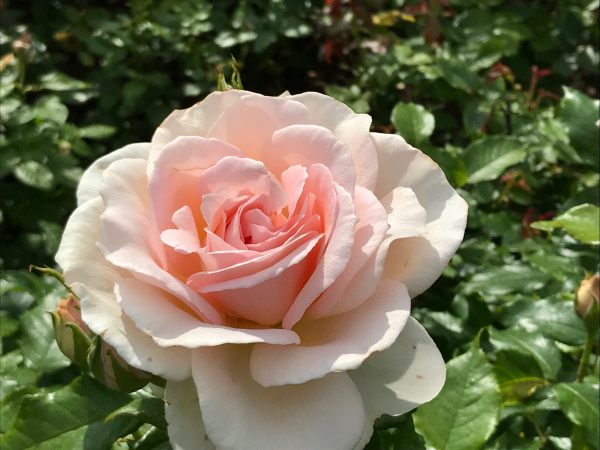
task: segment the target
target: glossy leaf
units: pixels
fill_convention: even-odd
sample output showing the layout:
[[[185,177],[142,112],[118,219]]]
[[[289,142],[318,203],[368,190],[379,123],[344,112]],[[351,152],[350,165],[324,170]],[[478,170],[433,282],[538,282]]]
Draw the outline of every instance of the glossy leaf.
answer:
[[[493,346],[500,350],[512,350],[533,358],[541,368],[543,376],[548,379],[555,379],[561,366],[560,352],[553,342],[545,338],[539,334],[529,333],[524,330],[515,328],[501,331],[489,328],[489,338]]]
[[[84,448],[83,442],[88,444],[84,447],[89,450],[108,448],[115,439],[132,431],[131,421],[122,418],[109,424],[103,423],[104,417],[130,401],[129,396],[105,389],[95,381],[87,377],[83,377],[54,392],[29,396],[24,399],[18,414],[12,426],[2,437],[0,441],[1,447],[16,450],[34,447],[48,449],[67,448],[71,449]]]
[[[468,352],[448,362],[446,383],[440,394],[433,400],[417,409],[413,416],[416,430],[422,435],[429,446],[438,449],[454,450],[475,449],[481,447],[494,430],[497,422],[500,409],[501,398],[499,386],[495,378],[491,364],[487,361],[483,352],[478,348],[471,348]]]
[[[408,143],[416,146],[426,141],[432,135],[435,125],[435,120],[433,115],[422,106],[412,103],[405,103],[401,102],[396,104],[391,114],[391,120],[397,131]]]
[[[598,167],[599,159],[599,149],[600,143],[597,122],[600,118],[599,103],[598,99],[593,99],[582,93],[572,88],[564,87],[564,96],[561,102],[561,118],[568,128],[568,132],[571,143],[583,159],[593,166]]]
[[[465,161],[466,169],[468,173],[468,183],[476,183],[497,179],[508,168],[523,161],[527,155],[525,145],[516,138],[500,136],[502,137],[492,137],[479,140],[474,143],[466,149]]]
[[[549,231],[556,228],[562,228],[566,232],[582,242],[596,244],[600,244],[600,207],[589,204],[583,204],[574,207],[550,221],[538,221],[531,224],[533,228]]]
[[[596,384],[580,383],[560,383],[553,386],[553,391],[558,401],[566,415],[574,423],[582,427],[584,431],[584,437],[588,444],[597,449],[599,448],[600,425],[599,406],[599,393],[597,381]]]
[[[494,370],[505,402],[512,403],[523,401],[533,394],[537,389],[548,384],[541,369],[535,359],[528,355],[513,351],[501,351],[496,354],[496,360],[494,364]]]
[[[519,264],[489,269],[474,276],[464,286],[465,293],[479,293],[482,295],[490,295],[499,296],[514,292],[532,292],[536,291],[545,285],[551,277],[549,275],[535,270],[531,267]]]
[[[44,190],[50,190],[55,184],[55,177],[51,170],[44,165],[36,161],[26,161],[17,166],[14,171],[15,176],[23,183],[29,186]]]
[[[519,302],[508,309],[503,316],[505,325],[510,327],[518,326],[531,333],[540,333],[549,339],[553,339],[571,345],[582,345],[584,341],[586,332],[583,323],[580,318],[575,312],[572,301],[562,301],[558,299],[544,299],[533,302]]]
[[[55,340],[51,317],[48,313],[48,309],[46,305],[42,305],[30,310],[23,314],[21,321],[23,333],[21,340],[21,345],[27,366],[39,372],[51,372],[70,365],[71,361],[65,357],[58,347]]]

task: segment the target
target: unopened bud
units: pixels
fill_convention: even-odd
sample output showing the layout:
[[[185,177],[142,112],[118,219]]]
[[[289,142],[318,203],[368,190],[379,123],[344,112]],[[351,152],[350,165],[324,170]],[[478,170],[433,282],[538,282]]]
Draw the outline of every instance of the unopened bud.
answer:
[[[88,350],[91,344],[90,336],[92,333],[82,320],[78,299],[71,294],[65,298],[60,300],[57,308],[55,312],[51,313],[53,323],[55,338],[59,348],[63,354],[82,368],[87,369],[87,356]]]
[[[90,370],[96,379],[109,388],[123,392],[133,392],[143,387],[152,379],[153,375],[149,373],[131,366],[119,355],[113,347],[102,340],[100,336],[96,336],[93,341],[89,351],[87,360]]]
[[[591,277],[587,278],[582,281],[577,291],[576,296],[575,308],[577,313],[584,321],[589,332],[594,332],[598,329],[600,292],[600,276],[597,274]]]

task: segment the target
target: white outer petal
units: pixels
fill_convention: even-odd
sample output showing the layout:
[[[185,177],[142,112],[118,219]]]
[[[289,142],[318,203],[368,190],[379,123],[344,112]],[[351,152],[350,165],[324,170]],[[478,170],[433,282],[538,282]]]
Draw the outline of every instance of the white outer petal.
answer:
[[[304,383],[310,380],[322,377],[332,372],[341,372],[357,368],[374,352],[381,351],[393,344],[405,325],[410,313],[410,298],[404,285],[391,280],[386,280],[380,284],[376,293],[361,307],[350,312],[313,321],[302,321],[294,328],[303,341],[298,345],[280,345],[258,344],[254,346],[251,356],[250,367],[253,378],[263,386],[273,386]]]
[[[152,137],[152,154],[153,160],[161,150],[163,146],[180,136],[207,136],[208,131],[219,117],[233,104],[239,101],[242,96],[250,94],[249,92],[237,90],[232,90],[224,92],[213,92],[205,97],[203,100],[186,109],[173,111],[159,126]]]
[[[190,351],[182,347],[161,348],[153,341],[151,337],[139,330],[128,317],[124,315],[112,292],[88,289],[79,283],[75,283],[71,286],[81,300],[81,306],[82,318],[92,331],[101,336],[104,341],[113,346],[119,355],[130,365],[170,380],[180,381],[190,376]]]
[[[165,416],[168,426],[169,441],[174,450],[215,450],[215,446],[210,441],[205,431],[200,410],[200,407],[195,385],[192,379],[188,379],[182,382],[175,382],[171,381],[167,382],[165,393]]]
[[[396,415],[403,414],[432,399],[437,395],[444,385],[446,373],[444,361],[437,347],[424,328],[414,319],[410,318],[395,344],[382,352],[374,354],[361,365],[358,369],[348,372],[360,391],[367,411],[368,420],[372,423],[375,419],[383,414]]]
[[[376,142],[380,169],[378,182],[375,192],[378,198],[383,198],[396,187],[408,187],[415,193],[418,201],[427,213],[425,232],[422,236],[396,240],[390,247],[385,266],[384,277],[396,279],[406,284],[412,297],[416,296],[428,288],[441,274],[463,239],[466,224],[468,205],[449,184],[443,172],[435,162],[418,150],[410,146],[398,135],[371,133]]]
[[[83,174],[80,180],[77,190],[77,204],[80,206],[87,201],[99,196],[99,191],[102,181],[102,175],[104,170],[112,163],[121,159],[128,159],[130,158],[147,160],[150,152],[151,143],[134,143],[126,146],[112,152],[96,160]]]
[[[67,222],[56,260],[63,269],[65,280],[81,299],[81,309],[83,319],[93,332],[102,336],[104,340],[114,347],[127,362],[133,366],[170,379],[182,379],[190,375],[190,355],[187,349],[176,347],[166,350],[162,349],[124,317],[113,293],[114,284],[121,276],[121,272],[105,260],[95,245],[99,233],[100,215],[105,207],[99,197],[86,202],[76,209]]]
[[[352,449],[362,436],[365,417],[360,394],[346,373],[331,374],[323,378],[302,384],[267,388],[261,386],[252,379],[249,372],[249,346],[228,345],[217,347],[210,347],[194,350],[193,354],[192,371],[200,402],[205,428],[210,439],[219,449],[252,450],[306,450],[310,449],[345,450]]]

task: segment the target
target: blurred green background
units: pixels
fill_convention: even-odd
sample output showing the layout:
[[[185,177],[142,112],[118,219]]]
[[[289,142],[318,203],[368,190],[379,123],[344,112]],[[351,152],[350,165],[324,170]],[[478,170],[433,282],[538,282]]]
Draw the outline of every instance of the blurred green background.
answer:
[[[135,426],[98,425],[109,411],[80,425],[88,444],[73,437],[73,424],[51,424],[49,433],[36,434],[31,411],[48,406],[51,392],[64,391],[76,396],[79,371],[56,348],[46,312],[64,292],[56,284],[25,271],[29,264],[52,266],[65,221],[75,205],[74,191],[83,169],[99,156],[132,142],[149,141],[154,129],[170,111],[190,106],[216,88],[217,67],[230,75],[230,56],[236,57],[245,89],[271,95],[312,90],[324,92],[373,117],[373,131],[399,133],[438,162],[448,178],[470,204],[469,224],[463,245],[442,278],[415,302],[414,315],[425,325],[449,363],[449,380],[439,399],[402,418],[382,418],[369,449],[422,449],[426,446],[449,449],[598,449],[598,344],[595,336],[580,382],[575,382],[587,331],[571,305],[581,279],[598,271],[599,136],[597,127],[599,58],[598,0],[434,0],[406,1],[272,0],[220,1],[184,0],[78,1],[42,0],[0,1],[0,262],[2,266],[0,398],[3,402],[0,426],[6,448],[169,448],[160,422],[137,417]],[[100,428],[103,438],[89,439]],[[154,442],[142,437],[151,430]]]

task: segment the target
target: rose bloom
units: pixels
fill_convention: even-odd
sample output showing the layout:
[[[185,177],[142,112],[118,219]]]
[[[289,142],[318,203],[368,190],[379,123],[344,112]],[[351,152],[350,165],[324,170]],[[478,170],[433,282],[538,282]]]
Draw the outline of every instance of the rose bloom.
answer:
[[[169,436],[174,449],[361,449],[371,437],[373,421],[382,414],[401,415],[436,396],[445,381],[445,364],[437,348],[422,326],[410,316],[411,298],[426,290],[439,276],[463,239],[468,205],[449,184],[437,164],[398,136],[368,132],[372,119],[319,92],[270,97],[239,90],[213,93],[191,108],[172,112],[156,130],[150,143],[131,144],[99,159],[84,173],[77,192],[78,206],[68,221],[56,260],[64,270],[65,280],[80,297],[83,321],[133,366],[167,379],[165,395]]]

